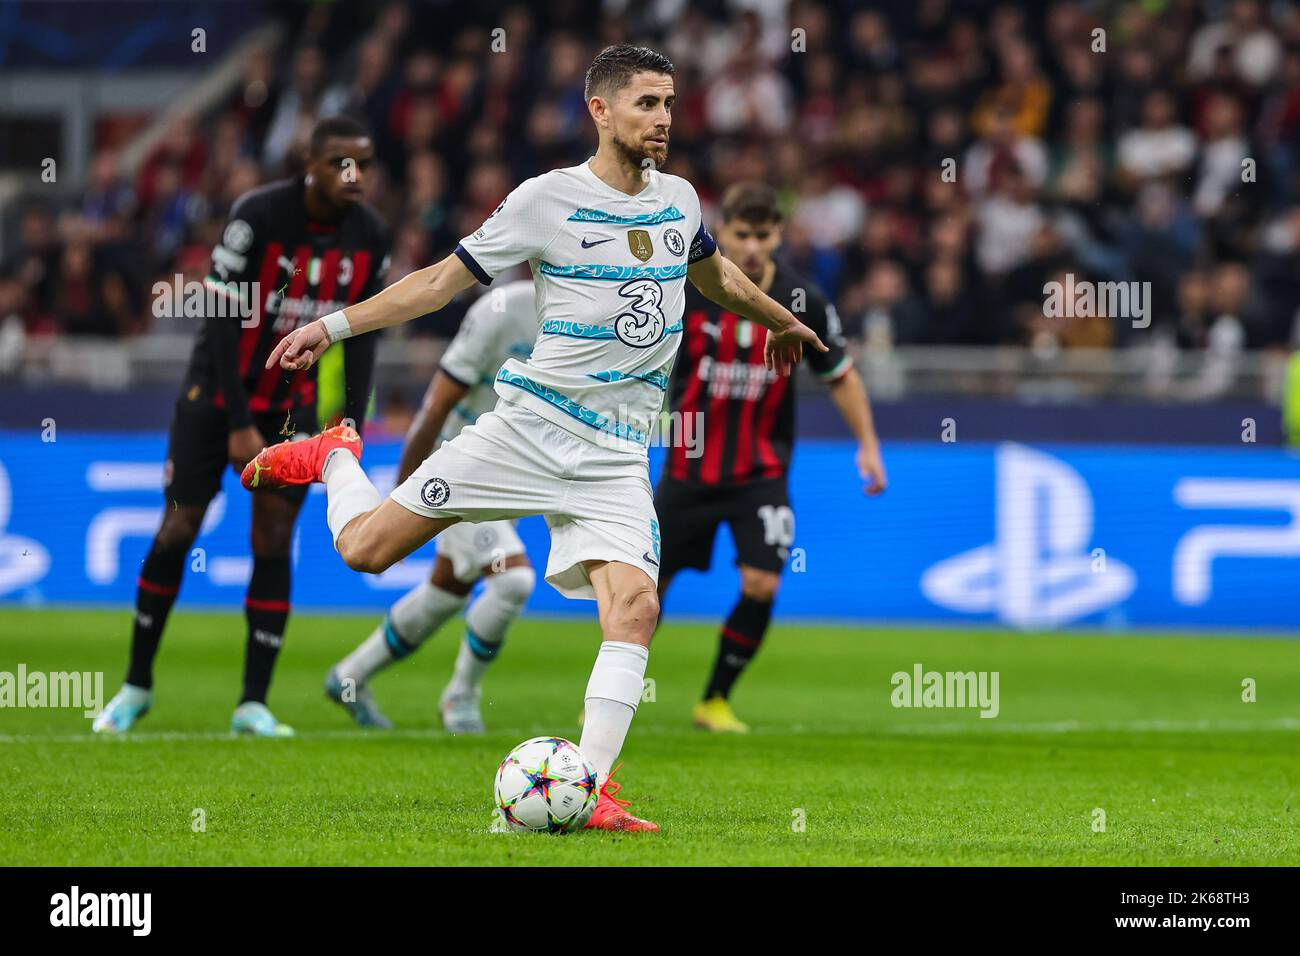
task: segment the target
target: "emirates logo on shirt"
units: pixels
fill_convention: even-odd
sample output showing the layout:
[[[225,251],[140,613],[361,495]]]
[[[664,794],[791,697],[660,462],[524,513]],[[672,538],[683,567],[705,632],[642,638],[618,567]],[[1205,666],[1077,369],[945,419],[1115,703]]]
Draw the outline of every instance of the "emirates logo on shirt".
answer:
[[[725,397],[734,399],[755,400],[760,396],[768,385],[779,377],[777,373],[768,369],[764,366],[747,362],[720,362],[706,355],[701,357],[697,369],[697,377],[708,385],[707,393],[711,397]]]

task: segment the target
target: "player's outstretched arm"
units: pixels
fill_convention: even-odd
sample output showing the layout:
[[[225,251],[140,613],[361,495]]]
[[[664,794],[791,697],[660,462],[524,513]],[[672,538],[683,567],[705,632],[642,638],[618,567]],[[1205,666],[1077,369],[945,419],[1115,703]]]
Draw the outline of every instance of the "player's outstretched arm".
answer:
[[[368,299],[299,328],[279,342],[268,358],[266,367],[270,368],[277,362],[286,370],[308,369],[333,342],[355,335],[396,325],[441,309],[458,293],[475,284],[477,280],[456,255],[450,255],[438,263],[410,274]]]
[[[830,384],[830,396],[857,441],[858,447],[856,463],[867,494],[873,496],[881,494],[887,486],[887,479],[869,398],[864,383],[855,368],[851,367],[844,374]]]
[[[436,439],[452,409],[468,394],[470,388],[439,369],[427,390],[420,408],[415,415],[405,437],[399,463],[397,485],[403,483],[432,452]]]
[[[769,329],[765,347],[765,366],[784,375],[800,360],[804,343],[824,352],[829,350],[814,331],[799,321],[790,311],[760,290],[738,267],[716,250],[711,256],[698,260],[689,267],[688,277],[700,293],[716,303]]]

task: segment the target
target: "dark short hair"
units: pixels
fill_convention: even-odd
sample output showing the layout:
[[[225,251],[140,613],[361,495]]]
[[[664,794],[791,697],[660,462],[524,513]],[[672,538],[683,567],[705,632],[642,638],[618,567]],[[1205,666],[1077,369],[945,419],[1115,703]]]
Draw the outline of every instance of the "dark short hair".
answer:
[[[359,121],[349,116],[339,115],[322,119],[316,122],[312,129],[309,142],[309,153],[313,156],[319,155],[327,140],[334,137],[350,139],[371,137],[368,129]]]
[[[673,64],[666,56],[648,48],[627,44],[619,44],[606,47],[596,56],[587,72],[584,89],[584,99],[590,101],[592,96],[609,97],[623,88],[637,72],[652,72],[673,76],[675,72]]]
[[[780,223],[783,219],[776,190],[767,184],[759,182],[742,182],[730,186],[724,193],[721,203],[721,210],[723,221],[728,222],[739,219],[752,224]]]

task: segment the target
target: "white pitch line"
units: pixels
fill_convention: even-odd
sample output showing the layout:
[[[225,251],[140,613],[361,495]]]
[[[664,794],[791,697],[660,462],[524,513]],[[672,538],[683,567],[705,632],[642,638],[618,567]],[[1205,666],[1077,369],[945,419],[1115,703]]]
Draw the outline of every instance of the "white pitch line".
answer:
[[[232,741],[254,739],[246,736],[238,736],[230,732],[209,731],[185,732],[151,732],[145,731],[119,735],[99,735],[88,732],[84,734],[44,735],[0,735],[0,744],[105,742],[110,746],[114,743],[191,742]],[[398,729],[386,731],[344,730],[334,731],[308,731],[297,733],[293,738],[275,738],[286,740],[350,740],[407,738],[418,739],[448,738],[450,734],[432,729]]]
[[[883,733],[918,734],[940,734],[969,732],[974,722],[982,732],[1021,734],[1033,734],[1117,732],[1193,733],[1210,732],[1291,731],[1300,730],[1300,719],[1286,717],[1260,721],[1152,719],[1146,720],[1094,722],[1068,721],[1033,723],[1004,723],[995,718],[963,722],[950,722],[923,724],[885,729]]]
[[[755,731],[756,736],[852,735],[867,737],[984,733],[1025,735],[1111,732],[1158,733],[1252,732],[1259,731],[1300,731],[1300,718],[1277,718],[1263,721],[1154,719],[1148,720],[1096,722],[1066,721],[1030,723],[1003,722],[996,719],[981,719],[972,713],[971,720],[894,725],[811,727],[796,725],[784,728],[760,728]],[[126,743],[231,741],[241,739],[228,732],[144,732],[106,738],[91,733],[54,735],[0,735],[0,744],[118,742]],[[399,729],[387,731],[348,730],[304,731],[289,740],[350,740],[447,739],[452,735],[436,729]],[[647,726],[636,732],[638,736],[694,736],[690,730]],[[493,729],[492,734],[517,735],[546,733],[543,727]]]

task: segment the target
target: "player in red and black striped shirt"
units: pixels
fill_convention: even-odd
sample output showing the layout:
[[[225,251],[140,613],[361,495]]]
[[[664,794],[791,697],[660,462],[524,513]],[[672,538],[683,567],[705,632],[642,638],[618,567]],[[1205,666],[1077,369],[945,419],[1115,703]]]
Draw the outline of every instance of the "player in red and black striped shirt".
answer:
[[[125,732],[152,704],[152,665],[193,544],[228,463],[237,472],[263,448],[296,433],[305,437],[316,431],[316,369],[297,372],[265,368],[267,356],[284,335],[320,317],[382,290],[391,240],[381,216],[361,200],[365,174],[373,159],[373,143],[364,128],[351,119],[337,117],[320,121],[312,131],[305,175],[252,190],[236,201],[212,258],[212,269],[205,283],[204,317],[172,421],[165,473],[165,513],[139,577],[130,665],[124,686],[94,723],[97,732]],[[264,736],[292,733],[264,705],[289,611],[291,537],[306,488],[261,491],[253,497],[251,545],[254,565],[246,596],[247,640],[243,688],[231,729]],[[371,388],[376,337],[361,335],[344,346],[345,415],[361,428]]]
[[[688,287],[682,344],[670,384],[671,411],[682,416],[682,435],[702,433],[702,443],[676,443],[670,452],[654,498],[662,537],[659,591],[662,600],[676,573],[685,568],[708,570],[718,525],[728,523],[735,541],[741,580],[741,596],[721,629],[719,653],[702,702],[695,707],[695,725],[718,731],[745,732],[728,701],[732,686],[761,644],[794,536],[794,519],[786,486],[795,428],[794,381],[765,369],[763,358],[766,330],[712,303]],[[716,237],[725,254],[764,292],[799,316],[830,347],[828,352],[805,350],[807,365],[829,386],[832,399],[858,442],[857,465],[869,495],[885,489],[886,478],[866,390],[845,348],[835,308],[807,281],[772,257],[781,240],[782,219],[774,190],[762,184],[740,184],[729,189],[722,202],[723,223]]]

